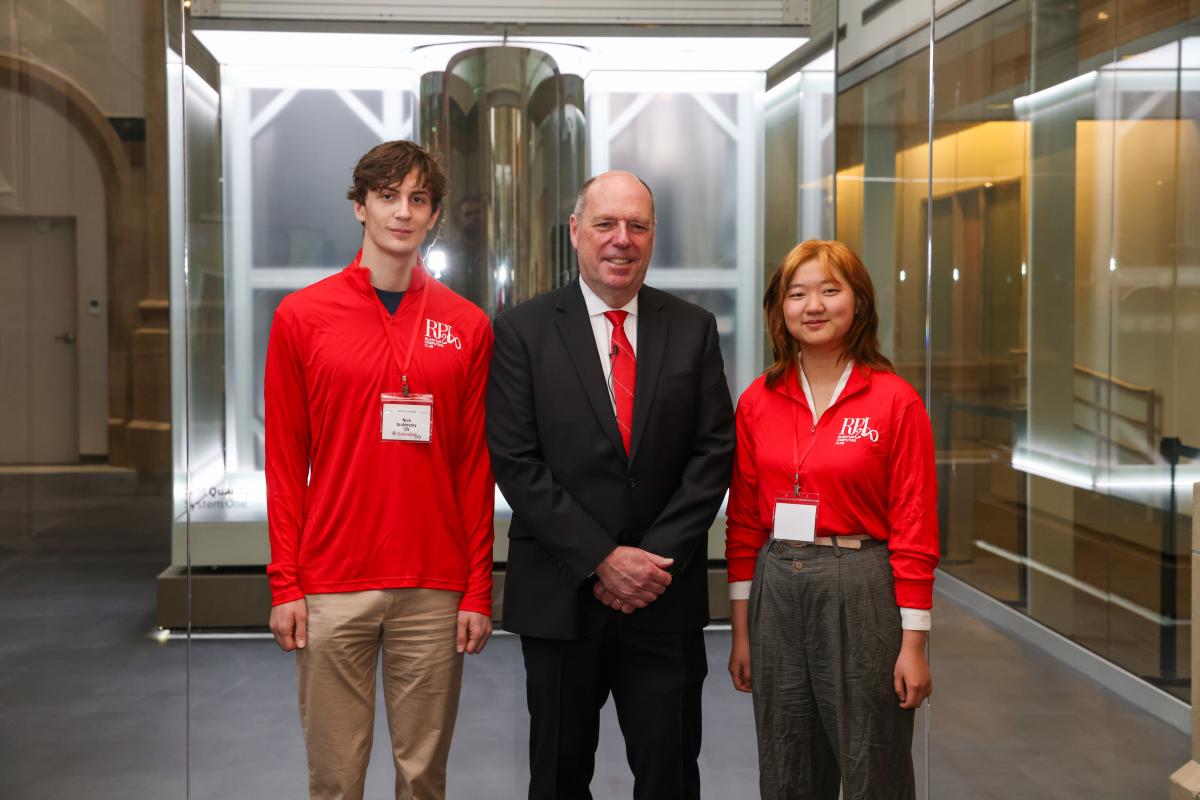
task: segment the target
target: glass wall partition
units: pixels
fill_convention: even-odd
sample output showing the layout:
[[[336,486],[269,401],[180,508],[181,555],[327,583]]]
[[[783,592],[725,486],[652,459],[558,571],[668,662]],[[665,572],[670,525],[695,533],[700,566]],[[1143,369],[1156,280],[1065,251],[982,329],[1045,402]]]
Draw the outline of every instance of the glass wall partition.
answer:
[[[836,237],[858,252],[871,273],[878,297],[881,346],[896,365],[898,373],[924,394],[926,381],[926,291],[925,208],[929,184],[928,137],[929,52],[927,46],[886,70],[855,83],[840,76],[836,122]]]
[[[757,195],[761,172],[760,149],[763,76],[759,74],[684,73],[596,71],[587,78],[591,174],[623,168],[641,175],[655,191],[657,222],[653,267],[646,281],[711,310],[716,315],[730,391],[736,396],[758,375],[760,342],[755,266],[759,262],[760,228]]]
[[[764,275],[769,276],[796,243],[812,238],[834,238],[834,114],[835,92],[834,51],[830,49],[811,53],[811,60],[767,90],[764,99],[764,161],[763,192],[766,199],[764,209]]]
[[[835,223],[836,237],[860,254],[876,288],[880,345],[901,375],[928,401],[929,354],[926,347],[926,208],[929,196],[929,53],[926,30],[909,38],[913,53],[888,69],[876,74],[839,68],[835,124]],[[931,780],[929,706],[923,706],[917,713],[914,750],[919,797],[928,797]],[[929,658],[935,677],[938,669],[936,646],[929,649]]]
[[[1197,297],[1186,276],[1195,268],[1195,251],[1181,213],[1196,202],[1184,177],[1195,170],[1195,121],[1186,117],[1195,79],[1185,63],[1190,31],[1178,3],[1108,5],[1083,12],[1017,1],[942,36],[936,42],[930,355],[935,375],[930,400],[941,460],[944,569],[1175,695],[1188,699],[1190,486],[1197,476],[1179,457],[1178,445],[1195,439],[1195,419],[1186,414],[1192,372],[1179,361],[1198,342],[1187,320]]]
[[[179,75],[165,65],[180,62],[180,18],[161,4],[55,3],[9,0],[0,3],[0,630],[0,797],[17,799],[72,796],[172,797],[184,794],[186,753],[186,650],[160,636],[155,611],[155,579],[170,559],[170,382],[167,309],[166,103]]]
[[[1004,4],[967,2],[936,13],[932,29],[919,30],[918,3],[880,30],[883,11],[838,5],[849,30],[837,68],[835,232],[865,258],[881,300],[881,343],[901,374],[923,393],[932,419],[938,460],[942,570],[1177,698],[1190,700],[1190,540],[1197,415],[1187,412],[1194,390],[1189,356],[1197,347],[1196,235],[1187,221],[1197,205],[1190,175],[1196,173],[1196,6],[1179,2],[1067,4],[1015,0]],[[954,757],[953,744],[940,738],[936,711],[929,721],[936,756]],[[932,795],[950,790],[935,762],[928,773]],[[938,623],[936,613],[930,660],[939,675]]]
[[[1185,411],[1193,390],[1185,353],[1194,350],[1195,244],[1185,216],[1196,205],[1188,175],[1195,171],[1195,10],[1179,2],[1111,3],[1081,8],[1016,0],[996,8],[971,2],[937,18],[932,58],[933,118],[929,117],[930,54],[915,33],[838,74],[836,234],[863,255],[881,296],[881,341],[902,375],[924,390],[937,437],[944,570],[1181,698],[1188,698],[1190,580],[1187,548],[1194,469],[1186,458],[1197,421]]]

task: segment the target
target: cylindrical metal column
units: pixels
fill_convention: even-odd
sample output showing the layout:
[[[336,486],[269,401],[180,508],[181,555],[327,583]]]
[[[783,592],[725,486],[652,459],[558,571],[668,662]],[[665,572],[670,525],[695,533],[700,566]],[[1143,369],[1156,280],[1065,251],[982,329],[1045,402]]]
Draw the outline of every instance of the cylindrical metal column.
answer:
[[[575,191],[584,178],[585,127],[581,78],[561,75],[550,56],[534,50],[512,47],[489,47],[465,51],[453,57],[444,72],[425,74],[421,83],[421,138],[424,145],[440,155],[450,178],[451,189],[440,232],[426,259],[432,271],[451,288],[480,305],[489,315],[569,281],[575,270],[567,229]]]

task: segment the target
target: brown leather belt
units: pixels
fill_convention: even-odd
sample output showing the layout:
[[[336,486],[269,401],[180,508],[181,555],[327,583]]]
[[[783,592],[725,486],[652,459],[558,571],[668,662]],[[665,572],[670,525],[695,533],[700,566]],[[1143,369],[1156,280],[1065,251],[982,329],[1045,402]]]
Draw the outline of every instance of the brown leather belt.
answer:
[[[856,534],[852,535],[837,535],[836,540],[836,547],[856,550],[861,549],[863,542],[872,538],[867,534]],[[816,537],[813,541],[809,542],[776,539],[775,541],[797,548],[813,545],[824,546],[835,546],[834,537]]]

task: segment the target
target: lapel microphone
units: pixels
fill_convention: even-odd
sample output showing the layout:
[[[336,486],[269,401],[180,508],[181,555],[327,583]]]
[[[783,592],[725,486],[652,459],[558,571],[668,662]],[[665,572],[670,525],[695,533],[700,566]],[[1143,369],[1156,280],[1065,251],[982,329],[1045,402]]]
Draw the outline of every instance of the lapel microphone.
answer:
[[[616,357],[619,353],[619,349],[617,344],[613,342],[611,351],[609,352],[610,357]]]

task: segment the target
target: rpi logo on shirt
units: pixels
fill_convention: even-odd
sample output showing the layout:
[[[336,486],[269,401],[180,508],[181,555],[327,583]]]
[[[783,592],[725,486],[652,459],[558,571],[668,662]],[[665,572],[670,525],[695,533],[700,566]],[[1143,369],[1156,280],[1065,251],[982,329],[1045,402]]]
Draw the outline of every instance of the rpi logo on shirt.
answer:
[[[426,318],[425,347],[429,348],[453,346],[459,350],[463,349],[461,340],[452,333],[452,326]]]
[[[842,423],[842,428],[836,439],[836,445],[856,442],[863,437],[867,438],[873,443],[878,441],[879,435],[878,431],[870,427],[870,417],[844,417]]]

